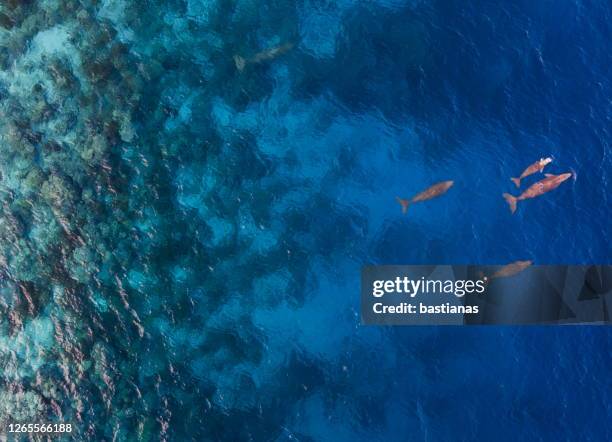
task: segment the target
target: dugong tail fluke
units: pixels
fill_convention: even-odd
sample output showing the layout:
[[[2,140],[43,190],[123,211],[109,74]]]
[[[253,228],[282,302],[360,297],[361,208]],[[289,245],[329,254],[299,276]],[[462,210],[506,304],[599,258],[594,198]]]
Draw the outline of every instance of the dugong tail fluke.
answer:
[[[399,197],[396,197],[396,201],[401,205],[403,215],[404,214],[408,213],[407,212],[408,207],[410,203],[410,201],[403,199]]]
[[[520,188],[521,179],[520,177],[518,178],[511,178],[511,181],[515,184],[517,188]]]
[[[503,196],[507,203],[509,204],[511,212],[512,213],[514,214],[517,208],[517,198],[507,193],[503,193]]]

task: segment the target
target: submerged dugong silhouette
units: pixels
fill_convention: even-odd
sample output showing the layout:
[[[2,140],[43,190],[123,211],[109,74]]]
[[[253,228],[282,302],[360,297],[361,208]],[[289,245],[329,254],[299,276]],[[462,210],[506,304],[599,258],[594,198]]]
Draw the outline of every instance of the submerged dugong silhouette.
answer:
[[[518,178],[511,178],[511,181],[515,184],[517,188],[520,187],[520,183],[522,179],[537,172],[542,172],[545,166],[551,163],[554,160],[550,157],[542,158],[536,162],[527,167]]]
[[[401,197],[396,197],[396,201],[400,204],[402,209],[402,213],[405,214],[410,204],[431,199],[441,195],[447,192],[450,187],[454,184],[454,181],[450,180],[448,181],[444,181],[433,185],[424,191],[416,195],[410,200],[399,198]]]
[[[239,71],[243,71],[248,64],[258,64],[262,62],[272,60],[277,57],[289,51],[294,47],[294,43],[285,43],[285,44],[267,49],[256,54],[252,57],[247,59],[243,57],[238,55],[234,55],[233,59],[236,67]]]
[[[559,175],[546,174],[544,179],[535,183],[523,192],[520,196],[516,197],[507,193],[503,193],[503,197],[509,205],[511,212],[515,213],[517,206],[517,202],[523,200],[537,197],[557,188],[562,183],[574,175],[571,173],[564,173]]]

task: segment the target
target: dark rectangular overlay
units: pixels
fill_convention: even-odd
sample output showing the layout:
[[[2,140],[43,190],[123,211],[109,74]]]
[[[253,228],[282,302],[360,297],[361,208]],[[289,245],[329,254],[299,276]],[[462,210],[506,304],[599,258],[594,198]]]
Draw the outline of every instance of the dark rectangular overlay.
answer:
[[[583,323],[603,325],[609,325],[612,312],[612,265],[555,265],[527,266],[518,270],[507,266],[445,265],[422,265],[418,266],[367,266],[362,269],[361,288],[361,307],[362,323],[370,325],[417,325],[574,324]]]

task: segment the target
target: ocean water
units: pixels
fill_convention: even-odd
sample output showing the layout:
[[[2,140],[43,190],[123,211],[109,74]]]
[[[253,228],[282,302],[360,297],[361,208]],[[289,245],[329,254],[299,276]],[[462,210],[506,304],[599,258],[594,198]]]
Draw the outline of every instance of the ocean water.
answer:
[[[163,441],[244,440],[356,441],[419,440],[612,440],[609,372],[612,335],[608,327],[384,328],[359,325],[359,271],[364,264],[504,263],[527,258],[539,264],[611,263],[611,120],[612,8],[607,1],[429,1],[79,0],[7,0],[0,5],[0,420],[3,431],[10,422],[71,422],[74,440]],[[542,198],[522,202],[513,216],[500,194],[517,191],[509,180],[542,156],[553,156],[549,173],[574,172],[574,178]],[[437,181],[450,179],[456,184],[443,198],[413,206],[403,217],[394,196],[410,197]],[[274,47],[285,48],[273,57],[256,57]],[[243,70],[234,56],[247,60]]]

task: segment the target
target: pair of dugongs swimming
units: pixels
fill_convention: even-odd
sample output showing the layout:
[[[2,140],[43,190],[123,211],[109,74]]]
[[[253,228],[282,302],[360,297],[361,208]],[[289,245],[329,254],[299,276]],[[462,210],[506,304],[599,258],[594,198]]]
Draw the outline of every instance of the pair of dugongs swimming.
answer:
[[[545,178],[533,184],[529,187],[520,195],[516,196],[506,193],[502,195],[508,204],[512,213],[516,211],[518,201],[534,198],[549,192],[557,187],[566,180],[574,175],[570,172],[557,175],[551,174],[545,174]],[[402,209],[402,213],[406,213],[409,206],[414,203],[428,200],[444,194],[453,186],[454,181],[450,180],[437,183],[416,195],[410,199],[396,198]],[[546,165],[552,162],[552,158],[548,157],[539,160],[526,168],[518,178],[510,178],[518,188],[523,178],[539,172],[542,173]]]
[[[520,195],[516,196],[506,193],[503,194],[504,199],[506,200],[513,214],[516,210],[518,201],[537,197],[546,193],[556,188],[563,182],[572,176],[571,172],[558,175],[546,174],[545,178],[533,184]],[[249,58],[245,58],[238,55],[233,56],[236,67],[239,71],[243,71],[247,65],[260,63],[272,60],[294,48],[294,44],[289,42],[260,52]],[[402,213],[406,213],[409,205],[417,202],[424,201],[440,196],[447,192],[453,186],[454,181],[450,180],[437,183],[410,199],[396,198],[402,209]],[[546,165],[553,161],[549,156],[548,158],[543,158],[526,168],[518,178],[510,178],[519,188],[522,179],[537,172],[541,173]]]
[[[514,196],[503,192],[503,196],[509,205],[512,213],[516,211],[518,201],[537,197],[557,188],[560,184],[574,175],[568,172],[559,175],[545,174],[545,178],[533,184],[529,187],[519,196]],[[431,199],[444,194],[453,186],[454,181],[443,181],[432,186],[410,199],[396,198],[402,209],[402,213],[406,213],[409,205],[414,203]],[[517,261],[502,267],[492,275],[488,276],[481,272],[480,276],[487,284],[491,279],[509,277],[521,272],[533,264],[531,260],[525,261]],[[521,180],[526,177],[538,173],[542,173],[545,167],[552,162],[552,158],[543,158],[526,168],[518,178],[511,178],[512,182],[520,189]]]

